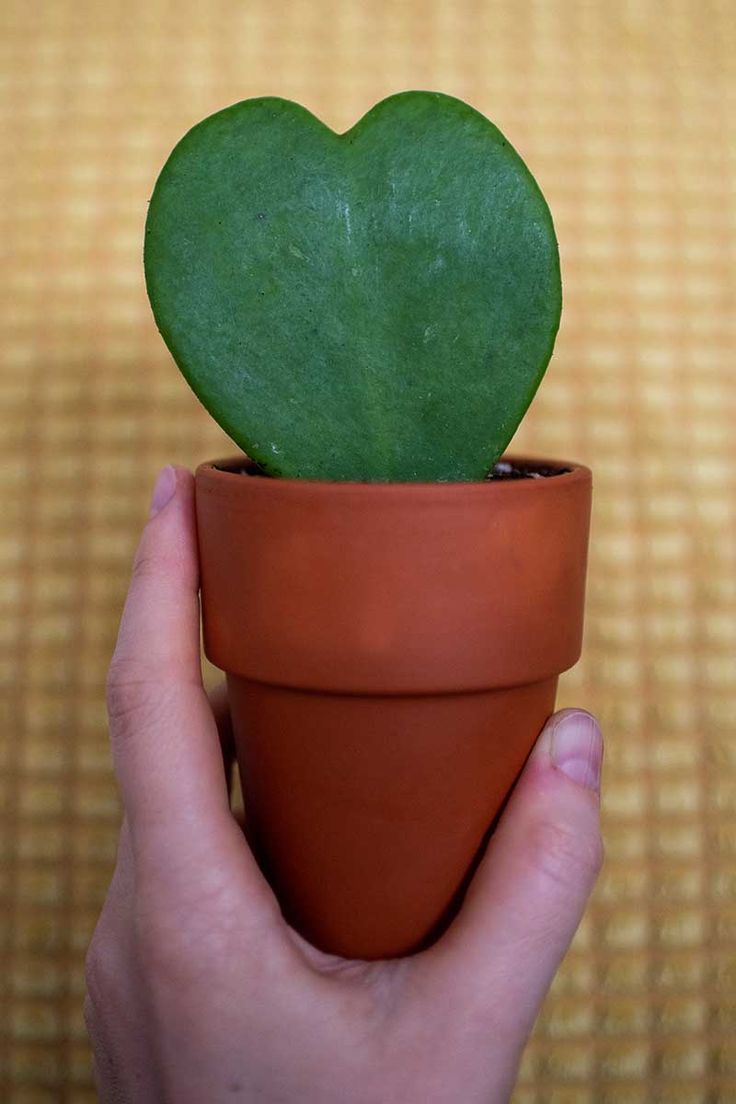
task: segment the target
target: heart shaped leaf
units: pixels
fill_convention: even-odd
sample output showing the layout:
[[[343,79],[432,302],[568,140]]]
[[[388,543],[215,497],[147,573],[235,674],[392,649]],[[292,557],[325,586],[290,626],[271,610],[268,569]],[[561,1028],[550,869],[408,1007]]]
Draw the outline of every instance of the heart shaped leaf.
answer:
[[[198,123],[174,148],[156,184],[147,219],[145,253],[147,287],[157,324],[179,367],[204,405],[240,447],[272,474],[313,479],[375,481],[445,481],[482,479],[509,441],[534,394],[550,358],[559,322],[561,299],[558,250],[549,209],[530,172],[496,127],[467,104],[439,93],[405,92],[380,102],[346,134],[337,135],[301,106],[278,98],[248,99]]]

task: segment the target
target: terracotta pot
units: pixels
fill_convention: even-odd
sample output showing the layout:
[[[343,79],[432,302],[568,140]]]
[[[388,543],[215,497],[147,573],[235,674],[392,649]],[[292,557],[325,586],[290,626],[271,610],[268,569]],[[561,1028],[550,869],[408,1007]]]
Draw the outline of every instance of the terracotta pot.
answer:
[[[562,474],[531,479],[442,484],[370,484],[284,480],[261,476],[242,458],[201,465],[196,475],[205,649],[211,661],[226,671],[246,809],[246,833],[290,923],[321,949],[350,957],[373,958],[403,955],[428,944],[451,918],[496,817],[554,703],[558,674],[573,665],[580,655],[592,476],[579,464],[513,460],[529,470],[562,469]]]

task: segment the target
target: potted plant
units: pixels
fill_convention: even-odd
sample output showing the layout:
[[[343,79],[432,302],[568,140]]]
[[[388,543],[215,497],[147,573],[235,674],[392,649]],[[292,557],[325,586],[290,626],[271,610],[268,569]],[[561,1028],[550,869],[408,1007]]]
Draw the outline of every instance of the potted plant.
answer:
[[[150,203],[145,248],[146,284],[159,330],[195,393],[242,450],[244,455],[199,466],[196,484],[205,649],[227,676],[250,842],[290,921],[320,948],[347,956],[373,959],[411,952],[431,942],[453,915],[493,823],[554,703],[558,675],[575,663],[580,653],[591,489],[590,472],[576,463],[501,458],[552,356],[561,307],[558,249],[549,209],[531,174],[498,129],[470,106],[440,93],[406,92],[382,101],[346,134],[337,135],[299,105],[275,98],[247,100],[207,118],[181,139],[161,172]]]

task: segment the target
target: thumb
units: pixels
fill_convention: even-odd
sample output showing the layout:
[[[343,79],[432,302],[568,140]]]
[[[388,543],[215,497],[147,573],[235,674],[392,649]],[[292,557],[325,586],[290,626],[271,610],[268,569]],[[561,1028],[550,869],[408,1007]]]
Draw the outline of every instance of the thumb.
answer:
[[[198,571],[193,476],[186,470],[167,466],[158,476],[149,519],[141,539],[108,678],[108,706],[114,763],[134,843],[154,844],[160,835],[162,853],[172,856],[172,836],[185,837],[185,826],[194,826],[199,837],[204,822],[228,821],[227,791],[215,721],[200,678]],[[190,839],[181,846],[190,849]]]
[[[530,1031],[545,994],[577,928],[601,866],[602,848],[599,826],[599,790],[603,748],[601,732],[596,719],[582,710],[564,710],[551,718],[539,738],[469,888],[460,913],[437,947],[452,973],[465,975],[467,986],[477,994],[473,1003],[494,1012],[502,1005],[505,1019],[511,1014],[520,1033]]]

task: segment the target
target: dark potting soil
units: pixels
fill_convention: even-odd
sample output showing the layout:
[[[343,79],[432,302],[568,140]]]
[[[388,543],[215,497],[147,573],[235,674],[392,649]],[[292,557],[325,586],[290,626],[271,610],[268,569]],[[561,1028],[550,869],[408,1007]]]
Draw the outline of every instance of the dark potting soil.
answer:
[[[485,477],[485,481],[513,481],[517,480],[547,478],[567,473],[572,469],[561,467],[550,467],[530,462],[526,464],[516,464],[502,460],[497,463],[492,470]],[[237,468],[230,469],[236,474],[273,478],[256,461],[250,461]]]
[[[495,481],[548,478],[567,473],[572,469],[562,467],[550,467],[531,463],[527,465],[519,465],[506,461],[499,461],[485,478],[489,481]]]

